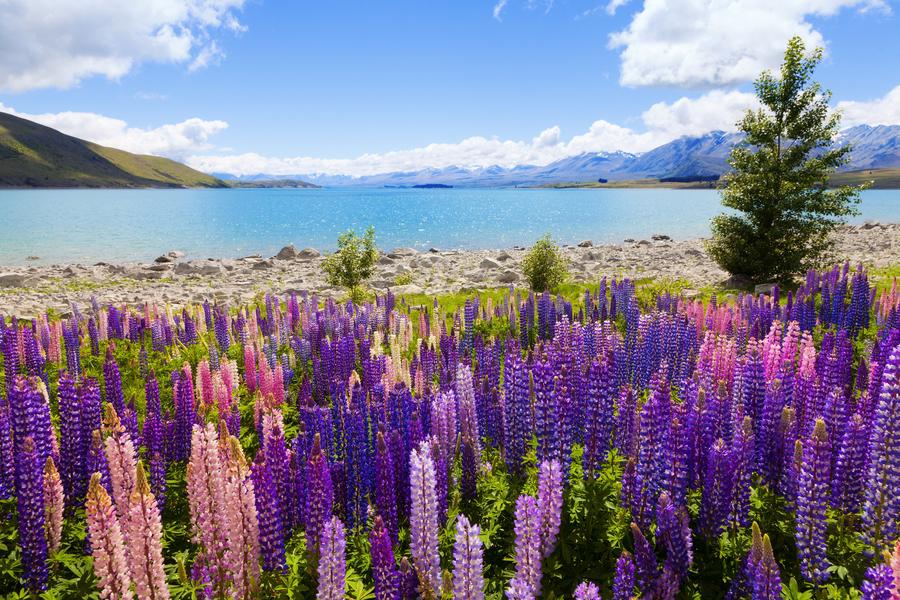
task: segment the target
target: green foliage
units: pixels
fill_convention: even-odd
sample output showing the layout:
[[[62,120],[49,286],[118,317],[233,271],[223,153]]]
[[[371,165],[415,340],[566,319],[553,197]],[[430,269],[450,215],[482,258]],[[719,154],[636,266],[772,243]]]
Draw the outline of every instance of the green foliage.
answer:
[[[522,269],[531,289],[538,292],[549,291],[555,291],[565,280],[568,274],[566,259],[550,235],[546,234],[532,246],[522,263]]]
[[[364,297],[364,291],[361,287],[364,282],[372,276],[378,256],[378,252],[375,243],[375,230],[371,225],[361,237],[352,229],[338,235],[338,250],[324,259],[323,266],[329,284],[346,288],[352,300],[358,301]]]
[[[394,285],[398,286],[407,285],[413,283],[413,276],[411,272],[406,272],[397,275],[394,279]]]
[[[828,190],[828,177],[847,161],[849,146],[834,146],[835,138],[839,130],[840,115],[829,109],[830,93],[811,80],[813,72],[823,53],[820,48],[807,55],[802,40],[796,36],[789,41],[779,77],[766,70],[756,81],[754,86],[762,108],[748,111],[738,125],[746,140],[733,149],[730,159],[732,171],[725,176],[722,204],[735,211],[719,215],[712,222],[712,238],[707,245],[707,252],[726,271],[747,276],[756,281],[775,280],[789,282],[810,268],[822,265],[829,255],[831,234],[846,216],[854,214],[859,192],[863,187],[843,186]]]

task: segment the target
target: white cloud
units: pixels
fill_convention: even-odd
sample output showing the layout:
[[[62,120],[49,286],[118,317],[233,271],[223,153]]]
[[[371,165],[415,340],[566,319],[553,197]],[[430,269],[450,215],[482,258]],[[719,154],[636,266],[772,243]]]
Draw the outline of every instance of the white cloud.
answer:
[[[621,48],[621,84],[630,86],[669,85],[689,87],[730,85],[753,80],[762,70],[777,67],[782,59],[787,40],[794,35],[801,35],[808,47],[825,46],[825,40],[807,19],[811,16],[831,16],[847,8],[854,8],[862,12],[872,10],[891,11],[885,0],[645,0],[642,9],[635,14],[627,28],[610,36],[610,48]],[[623,3],[613,0],[610,5],[613,9]]]
[[[713,130],[733,131],[737,129],[736,124],[748,108],[755,108],[760,105],[754,94],[737,91],[728,91],[714,90],[695,99],[684,97],[670,104],[660,102],[653,105],[642,114],[643,121],[650,130],[657,131],[673,138],[686,135],[697,135]]]
[[[246,0],[94,0],[67,1],[55,0],[2,0],[0,4],[0,91],[19,92],[48,87],[68,89],[86,78],[99,75],[112,79],[122,78],[141,62],[188,63],[195,69],[211,63],[221,54],[213,35],[217,30],[244,31],[235,13],[242,8]]]
[[[610,0],[606,6],[606,10],[607,14],[612,15],[616,13],[617,9],[627,4],[631,0]]]
[[[506,5],[508,0],[498,0],[498,2],[494,5],[493,10],[493,18],[498,21],[502,21],[502,12]]]
[[[34,114],[22,113],[0,103],[0,111],[7,112],[34,121],[76,137],[103,145],[137,153],[159,155],[182,159],[186,154],[212,150],[213,146],[209,142],[210,137],[226,129],[229,124],[220,120],[207,120],[193,118],[174,124],[167,124],[153,128],[129,127],[126,121],[94,113],[82,112],[69,112]]]
[[[838,103],[837,108],[843,112],[842,126],[852,126],[861,124],[876,125],[900,125],[900,85],[897,85],[883,97],[869,101],[843,101]]]

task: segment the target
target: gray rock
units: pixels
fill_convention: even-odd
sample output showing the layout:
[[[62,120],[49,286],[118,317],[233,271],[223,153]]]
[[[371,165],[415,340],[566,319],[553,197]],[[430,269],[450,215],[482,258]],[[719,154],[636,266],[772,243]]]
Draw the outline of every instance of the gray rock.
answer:
[[[440,250],[434,247],[430,247],[432,248],[429,248],[429,253],[431,253],[435,254],[440,252]]]
[[[498,276],[497,280],[502,283],[516,283],[519,279],[519,275],[513,271],[505,271]]]
[[[754,294],[767,294],[772,295],[773,291],[777,284],[775,283],[762,283],[754,286]]]
[[[190,261],[178,263],[173,271],[180,275],[194,275],[209,276],[222,274],[224,270],[220,262],[212,261],[198,261]]]
[[[638,247],[639,246],[650,246],[652,243],[648,240],[643,239],[637,242]]]
[[[391,265],[394,263],[394,259],[393,259],[388,256],[384,255],[382,256],[381,256],[377,262],[381,265]]]
[[[388,257],[396,259],[405,257],[414,256],[419,253],[415,249],[407,247],[402,247],[393,249],[389,254],[388,252]]]
[[[506,252],[501,252],[496,258],[496,260],[500,262],[504,262],[510,260],[512,260],[512,256]]]
[[[167,263],[162,263],[160,264],[155,264],[147,266],[146,269],[148,271],[159,272],[163,272],[168,271],[171,267],[171,265]]]
[[[578,247],[583,248],[589,248],[593,247],[593,242],[590,240],[583,240],[585,241],[581,241],[578,245]]]
[[[308,246],[297,253],[297,258],[307,260],[320,257],[321,253],[317,250]]]
[[[27,276],[23,274],[6,272],[8,273],[0,273],[0,287],[8,288],[9,287],[20,287],[24,285]]]
[[[423,288],[415,284],[405,284],[407,285],[396,286],[391,289],[395,295],[414,295],[423,294],[424,292]]]
[[[260,260],[254,263],[251,268],[256,270],[265,269],[269,269],[274,268],[275,264],[273,259],[267,259],[263,260]]]
[[[727,289],[748,289],[752,284],[752,280],[747,276],[740,274],[734,274],[727,279],[720,283],[720,286]]]
[[[695,289],[686,288],[681,290],[681,296],[685,298],[690,299],[700,296],[701,292]]]
[[[185,256],[185,253],[181,251],[177,250],[174,250],[167,253],[167,256],[172,257],[170,258],[176,259],[181,258]]]
[[[667,235],[663,234],[653,234],[651,237],[652,240],[657,241],[670,241],[671,237]]]
[[[276,254],[275,258],[282,260],[294,260],[298,255],[296,248],[291,244],[284,247]]]
[[[161,255],[154,260],[154,262],[159,264],[168,263],[174,262],[174,257],[167,255]]]
[[[869,230],[874,229],[879,227],[881,225],[877,222],[871,221],[867,221],[865,222],[859,226],[859,229],[864,230]]]
[[[623,240],[625,241],[623,242],[628,243],[633,243],[636,241],[632,238],[627,238]]]
[[[491,259],[485,258],[479,264],[479,268],[484,269],[494,269],[499,268],[499,264]]]

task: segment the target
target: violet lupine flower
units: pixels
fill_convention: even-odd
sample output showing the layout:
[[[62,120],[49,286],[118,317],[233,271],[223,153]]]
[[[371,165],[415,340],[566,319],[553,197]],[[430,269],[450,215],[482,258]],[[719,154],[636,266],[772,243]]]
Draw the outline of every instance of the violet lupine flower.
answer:
[[[613,600],[631,600],[634,598],[635,578],[635,564],[631,554],[624,550],[617,560],[615,574],[612,588]]]
[[[401,560],[400,569],[400,596],[402,600],[416,600],[419,598],[417,590],[418,586],[418,578],[414,569],[407,558],[405,557]]]
[[[658,562],[654,550],[636,523],[632,523],[631,528],[635,551],[634,554],[634,559],[636,575],[636,582],[642,593],[650,594],[653,590],[659,571]]]
[[[318,575],[317,600],[342,600],[344,596],[346,568],[346,546],[343,522],[335,515],[324,526],[320,540],[320,553],[317,571]]]
[[[28,435],[22,440],[16,458],[16,492],[18,516],[19,539],[23,576],[26,588],[36,594],[47,589],[49,575],[47,561],[48,549],[45,522],[44,484],[43,477],[44,472],[34,440]]]
[[[700,523],[704,535],[710,539],[718,536],[726,525],[726,521],[730,504],[732,484],[733,485],[730,455],[722,439],[718,439],[709,450],[703,482],[703,501],[700,508]]]
[[[392,548],[390,535],[380,515],[375,517],[373,526],[369,534],[371,560],[372,566],[376,600],[400,600],[400,573],[397,568]]]
[[[895,587],[894,578],[894,574],[889,565],[883,563],[866,569],[865,578],[860,588],[861,596],[861,600],[893,600]]]
[[[483,556],[483,544],[480,538],[480,527],[476,524],[470,524],[466,516],[461,514],[457,518],[454,554],[453,587],[454,600],[484,600]]]
[[[382,520],[393,544],[397,544],[399,531],[397,512],[397,492],[395,484],[395,469],[390,449],[383,434],[380,430],[377,435],[375,473],[375,506],[376,512]]]
[[[587,423],[587,430],[585,434],[584,463],[583,470],[586,478],[595,478],[599,470],[601,464],[605,461],[610,444],[613,428],[615,389],[613,385],[612,374],[608,361],[594,361],[590,367],[588,377],[588,404],[586,413]]]
[[[441,576],[438,543],[438,510],[436,492],[435,468],[430,455],[429,441],[423,441],[418,449],[413,449],[410,453],[410,483],[411,505],[410,528],[412,558],[419,576],[419,592],[422,597],[434,599],[441,597]]]
[[[796,540],[801,571],[807,581],[817,584],[824,582],[829,576],[827,569],[829,564],[826,555],[826,512],[829,490],[831,450],[824,420],[820,418],[816,420],[812,435],[804,441],[801,467],[798,485],[796,520]]]
[[[676,507],[666,492],[662,492],[660,496],[657,508],[657,529],[656,533],[657,545],[661,542],[666,549],[667,556],[666,560],[672,567],[674,572],[682,580],[687,576],[687,572],[693,561],[692,541],[688,515],[684,507]]]
[[[149,486],[143,464],[139,462],[136,469],[136,478],[134,490],[131,494],[127,513],[123,521],[127,543],[127,555],[130,572],[134,582],[136,595],[141,600],[166,600],[170,597],[163,566],[162,549],[162,526],[158,507]]]
[[[60,464],[63,486],[65,494],[73,503],[83,497],[88,481],[86,467],[87,454],[83,445],[81,426],[82,410],[74,379],[64,370],[60,375],[58,386],[58,401],[60,432]]]
[[[576,600],[601,600],[599,589],[593,582],[582,582],[576,587],[574,595]]]
[[[0,498],[5,499],[10,498],[14,495],[16,486],[15,479],[15,471],[13,434],[12,429],[9,406],[0,397]]]
[[[542,558],[540,540],[540,521],[541,513],[536,499],[528,495],[520,495],[516,502],[515,525],[516,574],[511,581],[506,593],[509,600],[532,600],[539,597],[541,586],[541,562]]]
[[[863,541],[877,551],[884,548],[897,537],[900,517],[900,496],[897,492],[900,487],[900,344],[891,351],[881,377],[881,391],[871,426],[869,450],[869,465],[863,513]]]
[[[771,543],[769,536],[764,534],[762,544],[762,555],[758,563],[751,579],[752,591],[752,600],[779,600],[781,597],[781,581],[779,568],[775,560]]]
[[[868,428],[861,414],[856,413],[846,426],[835,460],[835,465],[831,487],[832,505],[852,513],[858,512],[863,496],[867,438]]]
[[[131,589],[131,578],[120,523],[110,497],[101,483],[99,473],[95,473],[91,479],[86,498],[85,511],[93,561],[94,574],[97,578],[101,596],[105,600],[130,600],[133,596]]]
[[[541,509],[540,521],[541,553],[544,558],[548,558],[555,548],[558,534],[560,529],[563,500],[563,476],[559,461],[543,461],[540,466],[537,501]]]
[[[46,535],[48,550],[52,554],[58,551],[60,546],[62,533],[64,505],[64,493],[61,479],[51,456],[45,463],[43,478],[43,498],[44,502]]]
[[[527,441],[531,435],[531,410],[529,392],[529,379],[527,369],[518,354],[511,352],[508,356],[505,366],[503,387],[504,391],[503,408],[504,434],[504,449],[506,463],[512,473],[521,474],[522,466],[522,460],[525,454]]]
[[[284,531],[279,506],[276,488],[269,464],[265,459],[264,452],[260,451],[257,455],[252,467],[252,477],[255,496],[255,508],[258,516],[259,540],[264,569],[268,571],[283,570],[286,564]]]
[[[320,435],[316,433],[307,463],[306,474],[306,484],[305,527],[307,550],[315,554],[321,533],[326,522],[331,517],[334,501],[334,489],[330,470],[327,459],[321,447]]]

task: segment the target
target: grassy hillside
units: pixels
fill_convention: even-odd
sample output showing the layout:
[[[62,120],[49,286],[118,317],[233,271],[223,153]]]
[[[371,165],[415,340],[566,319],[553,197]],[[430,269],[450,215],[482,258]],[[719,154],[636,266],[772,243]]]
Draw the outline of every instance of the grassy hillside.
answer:
[[[867,182],[871,183],[871,189],[900,189],[900,168],[887,168],[883,169],[873,169],[854,171],[841,172],[836,174],[831,177],[830,182],[833,185],[858,185]]]
[[[137,188],[226,187],[223,181],[169,159],[146,155],[140,155],[102,146],[64,134],[56,130],[0,111],[0,187],[40,187],[57,188],[76,187],[99,188]]]

